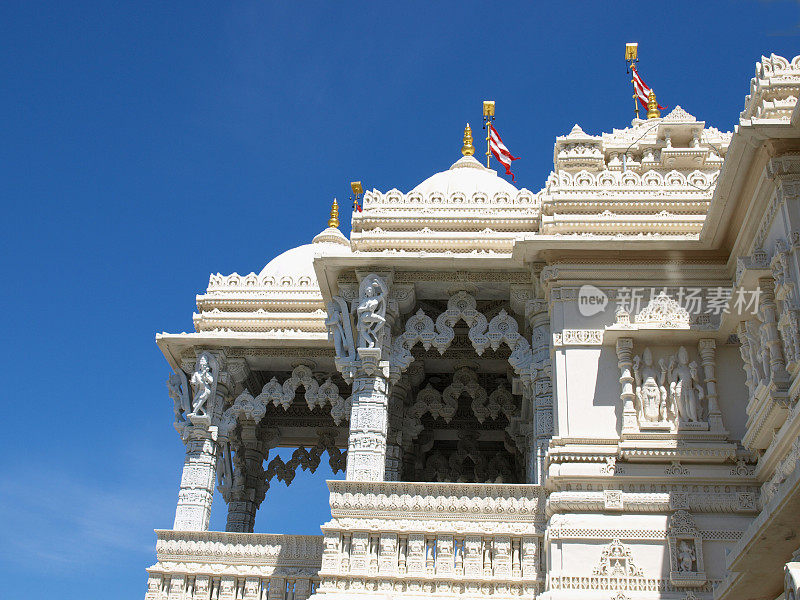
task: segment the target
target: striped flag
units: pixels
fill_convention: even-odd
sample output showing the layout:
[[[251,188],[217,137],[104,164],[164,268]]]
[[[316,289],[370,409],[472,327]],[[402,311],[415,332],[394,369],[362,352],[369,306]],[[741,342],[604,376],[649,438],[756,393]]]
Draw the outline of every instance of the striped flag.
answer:
[[[632,63],[631,67],[634,89],[638,99],[645,109],[647,108],[648,100],[651,89],[644,83],[635,66]],[[659,110],[666,110],[665,106],[658,105]]]
[[[510,169],[512,161],[519,159],[521,157],[514,157],[503,143],[498,133],[492,124],[489,124],[489,131],[490,137],[489,144],[491,152],[498,161],[505,166],[507,175],[511,175],[513,183],[516,179]]]

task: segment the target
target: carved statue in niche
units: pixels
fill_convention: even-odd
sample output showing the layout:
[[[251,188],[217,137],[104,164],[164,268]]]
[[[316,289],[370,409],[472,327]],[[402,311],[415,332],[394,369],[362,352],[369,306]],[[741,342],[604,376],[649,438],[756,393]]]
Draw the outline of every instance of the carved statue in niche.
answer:
[[[670,567],[670,580],[672,584],[683,588],[688,587],[700,587],[706,583],[707,579],[704,566],[702,538],[692,515],[687,510],[681,509],[671,515],[668,522],[667,539],[669,549]]]
[[[636,396],[638,400],[638,410],[640,422],[661,422],[668,418],[668,409],[667,404],[668,396],[666,388],[667,366],[663,357],[659,362],[660,369],[654,368],[652,352],[647,347],[641,357],[637,355],[633,360],[633,364],[636,386]]]
[[[694,564],[695,564],[696,556],[694,550],[690,545],[690,542],[686,540],[681,540],[679,543],[678,554],[677,552],[680,571],[689,572],[695,571]]]
[[[764,348],[759,327],[756,321],[751,319],[745,322],[745,326],[743,330],[748,342],[748,348],[754,383],[754,388],[766,379],[765,374],[769,372],[768,358],[765,362],[765,357]],[[767,367],[765,372],[765,363]]]
[[[179,369],[176,373],[172,373],[167,380],[168,394],[173,400],[173,408],[175,416],[175,424],[180,423],[185,421],[185,416],[191,412],[191,402],[188,391],[187,379],[183,371]]]
[[[335,296],[331,302],[327,304],[328,315],[325,324],[329,332],[329,337],[333,338],[337,358],[345,360],[353,360],[355,357],[355,347],[353,339],[352,324],[350,318],[350,314],[345,300],[339,296]]]
[[[365,278],[361,283],[360,298],[357,310],[358,348],[374,348],[382,346],[384,329],[386,322],[387,296],[388,292],[386,285],[380,277],[373,274]]]
[[[192,375],[190,382],[194,392],[192,413],[197,416],[203,416],[207,414],[206,406],[213,391],[214,378],[208,355],[204,352],[198,359],[196,368]]]
[[[671,357],[669,367],[669,379],[670,383],[669,392],[671,403],[676,409],[679,422],[699,422],[700,403],[705,395],[699,379],[697,366],[695,362],[689,362],[688,352],[685,347],[681,346],[677,354]]]

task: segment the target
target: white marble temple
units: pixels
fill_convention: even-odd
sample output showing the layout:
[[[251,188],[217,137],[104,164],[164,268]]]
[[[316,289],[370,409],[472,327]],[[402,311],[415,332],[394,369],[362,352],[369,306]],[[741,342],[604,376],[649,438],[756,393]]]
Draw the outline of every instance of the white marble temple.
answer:
[[[591,136],[576,125],[554,143],[554,169],[538,193],[516,187],[476,161],[469,137],[457,162],[408,191],[366,192],[362,212],[353,213],[349,239],[340,232],[337,206],[327,227],[309,243],[279,254],[258,274],[211,275],[207,291],[197,297],[194,333],[158,334],[157,342],[173,371],[167,387],[186,452],[173,531],[158,531],[157,562],[150,569],[146,600],[305,600],[539,597],[543,600],[797,600],[800,577],[800,113],[800,60],[771,55],[760,60],[734,134],[721,132],[678,107],[662,117],[634,120],[629,127]],[[256,511],[268,500],[271,483],[291,483],[298,468],[314,471],[324,459],[347,479],[329,482],[331,515],[318,536],[253,534]],[[215,484],[228,504],[228,532],[207,532]],[[278,447],[295,449],[288,462],[274,453]]]

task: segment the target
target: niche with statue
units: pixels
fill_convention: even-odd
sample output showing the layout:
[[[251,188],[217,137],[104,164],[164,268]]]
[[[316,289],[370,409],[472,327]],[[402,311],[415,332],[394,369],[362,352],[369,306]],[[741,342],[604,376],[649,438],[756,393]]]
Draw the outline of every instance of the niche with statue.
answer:
[[[656,347],[656,352],[646,345],[637,352],[632,338],[620,338],[617,342],[617,351],[621,374],[620,381],[622,388],[621,398],[623,405],[623,432],[647,432],[708,431],[723,432],[721,414],[718,403],[716,387],[715,341],[711,339],[700,339],[696,351],[686,344],[671,348]]]

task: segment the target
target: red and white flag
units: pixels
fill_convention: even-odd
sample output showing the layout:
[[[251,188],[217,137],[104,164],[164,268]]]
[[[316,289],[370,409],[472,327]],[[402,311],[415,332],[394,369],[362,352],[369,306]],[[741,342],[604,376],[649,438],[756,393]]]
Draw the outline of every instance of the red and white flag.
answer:
[[[498,133],[493,125],[489,124],[490,139],[489,144],[491,152],[498,161],[505,166],[507,175],[511,175],[513,183],[516,179],[510,169],[512,161],[518,160],[520,157],[514,157],[503,143]]]
[[[638,99],[645,109],[647,108],[648,100],[651,89],[644,83],[635,66],[636,65],[631,65],[632,76],[634,89]],[[665,106],[658,105],[659,110],[666,110]]]

